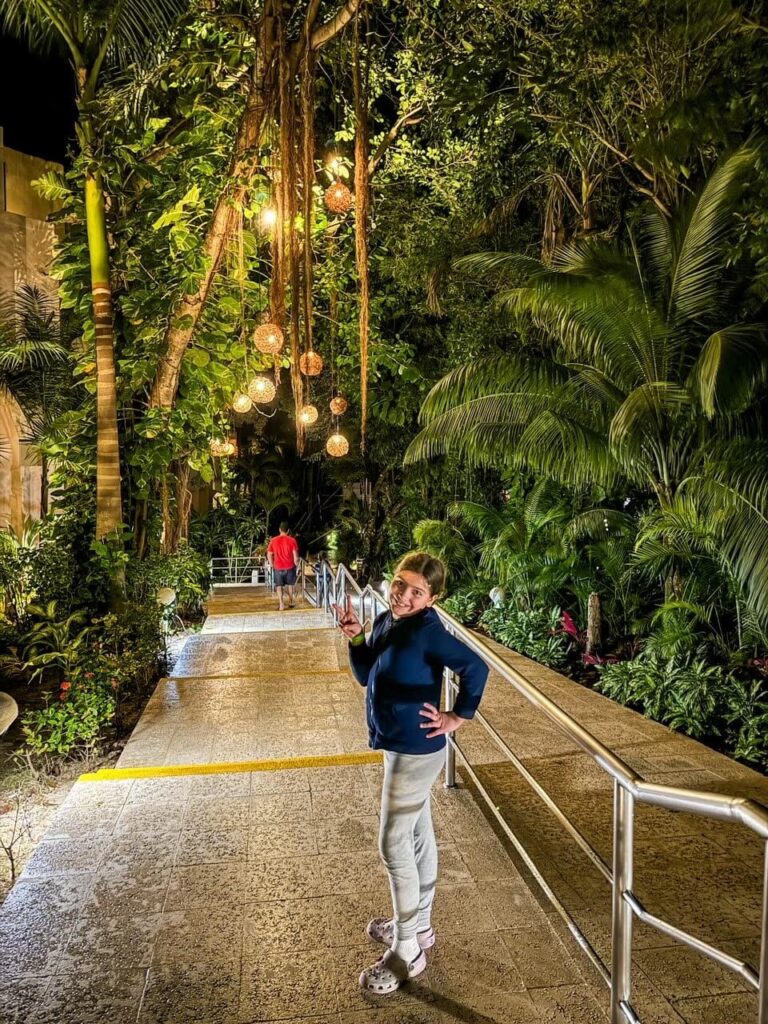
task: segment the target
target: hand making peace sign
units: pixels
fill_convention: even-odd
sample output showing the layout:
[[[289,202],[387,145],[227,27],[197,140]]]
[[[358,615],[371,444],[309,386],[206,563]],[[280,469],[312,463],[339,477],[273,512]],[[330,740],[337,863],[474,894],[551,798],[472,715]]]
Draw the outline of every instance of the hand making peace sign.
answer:
[[[353,609],[351,596],[348,596],[346,600],[346,607],[344,608],[336,604],[332,605],[337,617],[337,624],[347,639],[352,639],[363,632],[363,627]]]

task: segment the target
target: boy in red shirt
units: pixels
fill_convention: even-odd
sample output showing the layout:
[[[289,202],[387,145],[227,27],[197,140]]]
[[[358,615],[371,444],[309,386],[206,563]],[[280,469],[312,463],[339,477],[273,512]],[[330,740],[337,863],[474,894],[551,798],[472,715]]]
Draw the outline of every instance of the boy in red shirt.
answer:
[[[267,551],[267,557],[273,572],[275,585],[279,601],[279,610],[284,610],[283,588],[286,587],[288,591],[289,607],[295,607],[294,590],[299,562],[299,551],[298,544],[295,538],[289,535],[289,528],[288,523],[282,522],[279,527],[279,535],[271,539]]]

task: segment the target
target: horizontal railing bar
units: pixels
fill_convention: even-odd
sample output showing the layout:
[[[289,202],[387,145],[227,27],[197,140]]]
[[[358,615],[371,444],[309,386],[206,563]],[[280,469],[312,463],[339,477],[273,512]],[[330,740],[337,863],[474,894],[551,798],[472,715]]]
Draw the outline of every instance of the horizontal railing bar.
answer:
[[[768,840],[768,813],[763,806],[750,799],[645,782],[639,775],[556,704],[537,689],[451,616],[438,608],[440,615],[472,650],[503,677],[587,753],[614,779],[628,790],[640,802],[673,810],[724,820],[738,821],[763,838]]]
[[[625,891],[623,895],[624,900],[631,908],[635,916],[644,923],[673,938],[677,941],[701,953],[710,959],[742,976],[755,990],[759,990],[759,979],[757,974],[748,964],[724,952],[683,930],[649,913],[632,892]]]
[[[608,882],[612,884],[613,875],[610,867],[576,826],[561,809],[551,796],[525,766],[481,713],[477,711],[475,717],[485,728],[495,743],[515,767],[529,785],[533,789],[563,826],[590,860],[604,876]],[[447,682],[453,689],[459,690],[454,681]]]
[[[513,845],[547,898],[564,922],[573,936],[587,955],[600,974],[604,982],[610,987],[610,974],[605,964],[547,882],[519,839],[497,808],[465,755],[452,736],[446,736],[447,741],[451,744],[461,759],[469,776],[508,838]]]
[[[641,780],[632,787],[637,800],[647,804],[722,820],[737,821],[763,838],[768,840],[768,814],[760,804],[750,799],[741,797],[731,797],[720,794],[646,782]]]

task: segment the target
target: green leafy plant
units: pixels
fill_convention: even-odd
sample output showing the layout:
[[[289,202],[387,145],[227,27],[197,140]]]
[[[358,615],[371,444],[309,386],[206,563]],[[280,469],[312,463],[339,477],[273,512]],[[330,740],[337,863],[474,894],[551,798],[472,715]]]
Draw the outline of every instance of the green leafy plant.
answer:
[[[84,610],[79,610],[62,619],[58,618],[56,602],[51,600],[45,607],[30,605],[28,612],[39,619],[20,637],[19,656],[13,659],[23,671],[28,672],[30,683],[43,678],[47,670],[54,670],[65,675],[69,673],[86,644],[93,627],[83,625],[88,617]]]
[[[455,591],[440,601],[440,607],[463,624],[468,624],[475,621],[484,602],[487,602],[487,588],[465,587]]]
[[[550,609],[539,607],[523,609],[507,604],[500,607],[489,608],[482,616],[480,622],[494,639],[520,653],[553,668],[562,667],[566,661],[568,649],[568,638],[558,629],[562,611],[556,607]]]
[[[47,770],[53,769],[59,759],[71,756],[76,752],[88,757],[93,756],[99,746],[105,730],[114,718],[116,704],[115,697],[96,687],[83,687],[71,689],[69,685],[59,696],[59,700],[50,701],[45,707],[28,711],[22,718],[22,728],[25,744],[25,754],[31,762],[41,761]]]
[[[192,547],[183,543],[176,552],[166,555],[158,554],[141,561],[134,559],[129,563],[126,575],[128,592],[135,603],[155,602],[158,590],[162,587],[169,587],[176,591],[176,608],[179,614],[192,616],[199,615],[210,588],[210,574],[207,560]]]

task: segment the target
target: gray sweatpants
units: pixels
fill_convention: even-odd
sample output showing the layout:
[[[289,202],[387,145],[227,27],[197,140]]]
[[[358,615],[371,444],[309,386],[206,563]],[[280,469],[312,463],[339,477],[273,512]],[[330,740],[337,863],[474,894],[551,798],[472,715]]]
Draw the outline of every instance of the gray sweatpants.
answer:
[[[445,751],[440,750],[430,754],[416,755],[384,751],[384,775],[379,840],[379,852],[389,877],[395,924],[395,941],[413,940],[418,930],[430,928],[430,917],[437,876],[437,850],[432,822],[430,790],[444,763]]]

